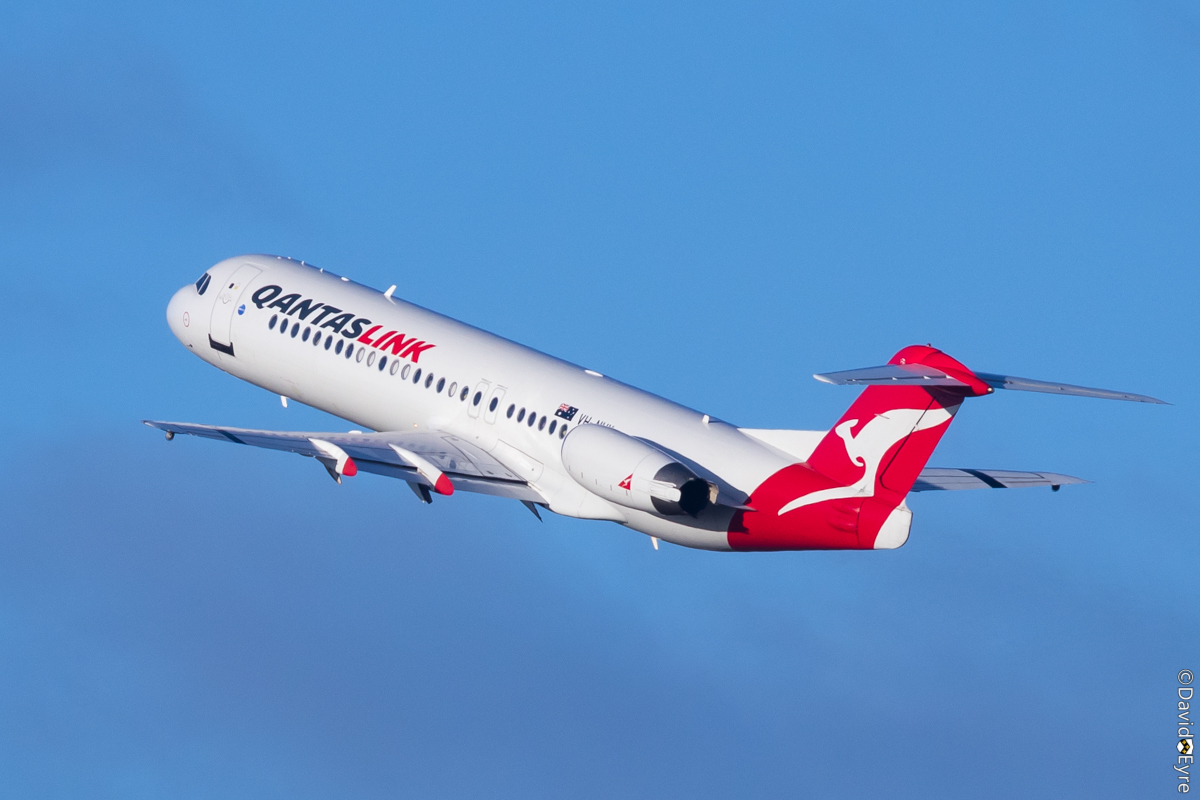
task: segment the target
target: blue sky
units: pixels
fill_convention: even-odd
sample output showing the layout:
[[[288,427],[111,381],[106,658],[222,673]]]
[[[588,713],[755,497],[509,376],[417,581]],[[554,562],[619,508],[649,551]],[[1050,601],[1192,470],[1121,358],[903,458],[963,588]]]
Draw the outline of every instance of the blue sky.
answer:
[[[1175,672],[1200,665],[1196,608],[1196,265],[1200,242],[1200,15],[1185,2],[1047,4],[625,5],[60,4],[0,6],[0,259],[4,282],[0,465],[0,797],[104,797],[1123,797],[1173,794]],[[598,370],[747,427],[826,428],[855,394],[813,382],[811,373],[880,363],[905,344],[930,342],[977,369],[1141,392],[1171,400],[1169,408],[1011,393],[968,403],[934,457],[934,465],[1065,471],[1096,482],[1063,490],[917,495],[911,541],[896,553],[711,554],[664,546],[612,525],[530,516],[520,505],[465,495],[422,508],[401,483],[366,475],[339,488],[308,461],[196,441],[163,442],[142,417],[295,429],[344,429],[346,424],[240,383],[188,355],[169,334],[163,312],[171,293],[220,259],[247,251],[290,254]]]

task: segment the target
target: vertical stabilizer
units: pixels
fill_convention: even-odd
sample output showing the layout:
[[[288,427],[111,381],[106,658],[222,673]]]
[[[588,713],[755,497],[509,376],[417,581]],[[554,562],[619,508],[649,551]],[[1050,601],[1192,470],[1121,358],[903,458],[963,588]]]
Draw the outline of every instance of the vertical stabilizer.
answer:
[[[959,362],[930,346],[910,346],[898,352],[888,364],[900,367],[930,367],[944,378],[930,384],[869,385],[818,444],[806,462],[780,470],[755,491],[746,503],[756,509],[735,518],[728,541],[736,549],[778,549],[800,547],[822,549],[897,547],[906,541],[911,514],[902,503],[966,397],[990,393],[990,388]]]

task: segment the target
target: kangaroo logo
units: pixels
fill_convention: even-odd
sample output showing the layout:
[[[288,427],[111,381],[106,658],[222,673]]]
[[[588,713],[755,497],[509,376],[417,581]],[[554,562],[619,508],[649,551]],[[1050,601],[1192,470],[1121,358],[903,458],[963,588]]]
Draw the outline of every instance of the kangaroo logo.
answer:
[[[948,422],[952,417],[952,413],[943,408],[917,409],[902,408],[889,410],[874,416],[855,436],[850,433],[859,420],[846,420],[833,430],[843,441],[848,458],[856,466],[865,468],[862,477],[853,484],[816,491],[797,498],[782,507],[778,512],[780,516],[792,510],[823,501],[858,496],[873,497],[878,468],[883,457],[892,446],[913,432],[933,428]]]

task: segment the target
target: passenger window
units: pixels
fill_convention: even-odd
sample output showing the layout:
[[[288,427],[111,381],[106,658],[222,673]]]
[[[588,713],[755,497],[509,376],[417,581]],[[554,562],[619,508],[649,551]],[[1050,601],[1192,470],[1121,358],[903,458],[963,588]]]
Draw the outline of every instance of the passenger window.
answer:
[[[543,414],[538,424],[538,430],[540,431],[544,429],[546,422],[546,418]]]
[[[418,368],[415,372],[413,379],[413,384],[419,384],[422,374],[421,368]]]
[[[478,388],[482,390],[487,400],[484,418],[487,423],[492,424],[496,423],[497,411],[501,406],[508,388],[500,385],[489,387],[488,382],[484,381]]]
[[[388,359],[385,355],[380,359],[379,370],[383,372],[387,364]]]
[[[536,421],[537,417],[536,413],[531,412],[528,421],[528,425],[532,428]]]
[[[427,377],[424,384],[427,389],[433,384],[434,376],[431,372]]]
[[[355,357],[356,362],[362,362],[364,354],[364,348],[359,348]]]
[[[510,404],[506,412],[506,418],[512,418],[515,410],[515,404]]]
[[[346,348],[345,356],[348,360],[352,355],[355,349],[353,344],[348,344]]]
[[[291,326],[291,338],[295,338],[299,332],[299,327],[298,323]]]
[[[472,401],[472,405],[477,406],[480,402],[482,398],[482,392],[477,391],[474,396]]]
[[[395,376],[399,369],[400,365],[400,361],[394,361],[389,371],[392,376]]]
[[[464,386],[461,392],[459,400],[465,402],[469,393],[469,387]]]
[[[327,336],[325,342],[325,349],[328,350],[330,349],[333,343],[333,339],[332,336]]]
[[[372,366],[374,362],[377,354],[373,351],[368,354],[367,360],[367,365],[368,367]]]
[[[318,346],[320,342],[322,334],[320,332],[316,332],[313,336],[313,340],[314,346]]]
[[[400,376],[402,380],[407,380],[411,370],[411,365],[407,364],[403,367]]]
[[[553,434],[557,426],[557,421],[553,419],[550,423],[548,431],[549,434]]]
[[[564,423],[561,427],[559,433],[560,439],[564,438],[567,432],[567,424]]]
[[[438,380],[436,389],[437,393],[441,393],[444,387],[445,383],[445,379],[443,378]]]
[[[338,339],[335,350],[335,354],[340,355],[342,352],[344,344],[343,340]]]
[[[302,337],[302,341],[307,342],[310,336],[311,328],[305,328]]]
[[[281,334],[285,334],[288,326],[288,321],[285,319],[280,322],[280,328]]]
[[[457,382],[452,382],[448,390],[448,395],[452,397],[456,396],[457,390]]]
[[[526,414],[526,410],[523,406],[518,413],[517,418],[517,422],[519,423],[523,421]]]
[[[268,325],[269,330],[273,330],[277,324],[278,318],[278,314],[274,314],[271,318]]]

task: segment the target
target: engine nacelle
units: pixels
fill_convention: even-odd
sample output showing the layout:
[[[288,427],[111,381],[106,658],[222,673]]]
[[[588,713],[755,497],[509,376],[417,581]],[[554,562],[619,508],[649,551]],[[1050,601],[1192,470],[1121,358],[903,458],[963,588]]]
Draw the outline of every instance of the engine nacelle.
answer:
[[[572,429],[563,442],[562,455],[564,466],[575,481],[589,491],[605,499],[623,506],[661,515],[697,515],[716,500],[717,487],[694,474],[691,470],[658,449],[614,429],[596,424],[583,424]]]

